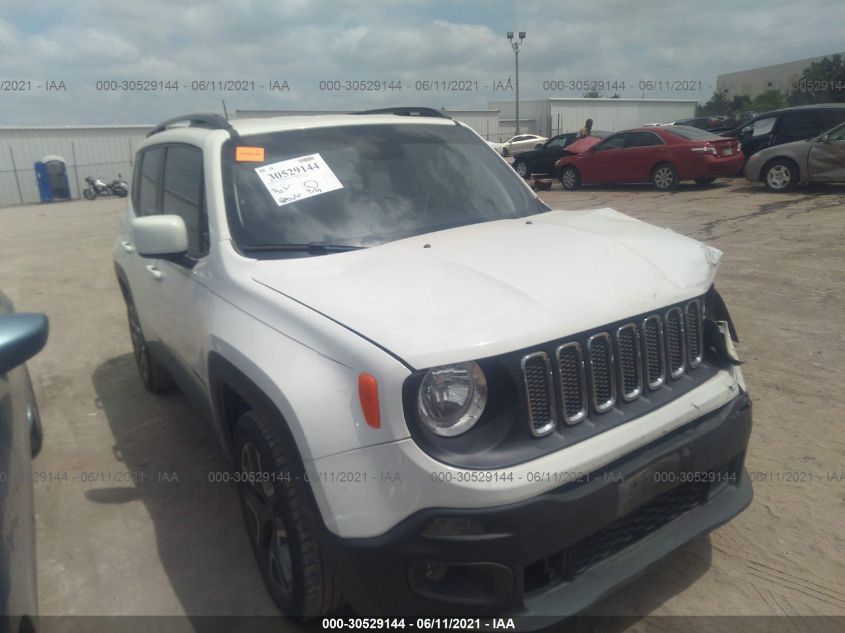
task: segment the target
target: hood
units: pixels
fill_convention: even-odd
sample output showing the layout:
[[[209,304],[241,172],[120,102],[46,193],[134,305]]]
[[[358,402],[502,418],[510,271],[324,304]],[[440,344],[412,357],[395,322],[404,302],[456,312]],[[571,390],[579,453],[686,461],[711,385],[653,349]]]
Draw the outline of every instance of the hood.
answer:
[[[521,219],[493,221],[426,234],[363,250],[302,259],[257,261],[253,273],[254,280],[318,311],[384,347],[416,369],[496,355],[559,338],[703,294],[711,284],[722,252],[690,238],[645,223],[608,208],[586,211],[553,211]]]
[[[569,152],[572,154],[581,154],[597,144],[604,139],[594,136],[589,136],[576,140],[565,148],[565,151]]]

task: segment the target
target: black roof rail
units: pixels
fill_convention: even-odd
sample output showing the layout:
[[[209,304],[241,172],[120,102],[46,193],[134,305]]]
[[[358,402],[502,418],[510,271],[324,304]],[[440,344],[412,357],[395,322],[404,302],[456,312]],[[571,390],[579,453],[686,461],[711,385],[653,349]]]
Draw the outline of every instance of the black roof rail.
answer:
[[[352,112],[351,114],[359,114],[363,115],[372,114],[391,114],[403,116],[431,117],[452,119],[441,111],[427,107],[391,107],[387,108],[383,108]]]
[[[148,138],[156,134],[164,131],[169,127],[179,123],[188,123],[188,127],[198,127],[208,129],[218,129],[227,130],[234,139],[238,138],[238,133],[231,125],[228,120],[219,114],[209,113],[195,113],[176,117],[166,120],[155,127],[145,136]]]

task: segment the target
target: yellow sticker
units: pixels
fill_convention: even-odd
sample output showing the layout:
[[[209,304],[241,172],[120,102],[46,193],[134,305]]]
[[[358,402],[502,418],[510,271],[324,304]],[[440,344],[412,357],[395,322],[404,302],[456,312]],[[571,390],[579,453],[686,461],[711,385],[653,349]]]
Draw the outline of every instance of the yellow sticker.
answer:
[[[256,147],[238,146],[236,149],[236,153],[235,160],[239,162],[263,162],[265,159],[265,149],[262,147]]]

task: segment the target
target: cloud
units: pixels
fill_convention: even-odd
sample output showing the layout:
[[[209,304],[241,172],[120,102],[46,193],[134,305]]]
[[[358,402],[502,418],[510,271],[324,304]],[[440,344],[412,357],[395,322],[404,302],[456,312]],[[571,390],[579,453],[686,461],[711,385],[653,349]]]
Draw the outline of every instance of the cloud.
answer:
[[[701,80],[703,89],[690,93],[650,93],[645,96],[708,99],[714,88],[717,74],[836,52],[842,48],[839,24],[845,23],[845,4],[838,0],[818,0],[809,3],[771,2],[764,5],[745,5],[723,0],[666,3],[646,0],[633,4],[602,0],[559,2],[493,0],[485,3],[428,1],[290,0],[283,2],[228,0],[212,3],[152,0],[143,3],[120,0],[79,0],[76,4],[47,0],[37,7],[0,0],[0,78],[64,80],[67,93],[0,94],[6,123],[150,122],[192,109],[219,110],[224,99],[230,109],[334,109],[396,104],[485,106],[488,101],[512,98],[512,94],[482,88],[514,76],[514,56],[504,35],[507,30],[525,30],[528,34],[520,53],[520,89],[523,99],[547,96],[542,82],[553,79],[626,81],[624,96],[640,97],[639,80]],[[192,91],[191,81],[250,80],[266,86],[272,80],[286,80],[291,91],[273,94],[267,88],[244,92]],[[97,80],[150,79],[179,82],[179,90],[155,93],[96,91]],[[402,91],[320,91],[321,80],[402,81]],[[415,90],[417,80],[436,82],[453,80],[477,82],[480,89],[460,92],[439,89]],[[549,96],[580,96],[580,92],[558,92]]]

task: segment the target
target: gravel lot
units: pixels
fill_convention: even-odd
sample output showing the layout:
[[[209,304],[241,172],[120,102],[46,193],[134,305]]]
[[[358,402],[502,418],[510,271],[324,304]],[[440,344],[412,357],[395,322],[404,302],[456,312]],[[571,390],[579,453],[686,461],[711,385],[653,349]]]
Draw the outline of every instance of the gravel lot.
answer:
[[[144,391],[135,372],[122,302],[112,270],[111,249],[123,200],[100,200],[0,209],[0,286],[22,310],[47,312],[52,324],[46,351],[29,363],[46,429],[45,448],[35,462],[40,604],[42,615],[81,614],[231,615],[275,613],[251,557],[233,485],[208,483],[208,473],[227,468],[213,436],[179,393],[155,398]],[[758,474],[753,505],[725,527],[685,547],[650,570],[640,581],[596,605],[592,614],[657,615],[845,615],[845,474],[842,387],[845,382],[845,187],[813,187],[778,196],[738,179],[704,187],[683,185],[674,193],[658,193],[647,187],[611,186],[564,192],[557,186],[541,195],[555,208],[580,209],[608,206],[712,244],[725,252],[718,283],[737,324],[746,379],[754,402],[755,425],[747,460],[748,469]],[[160,473],[172,473],[178,480],[162,480]]]

